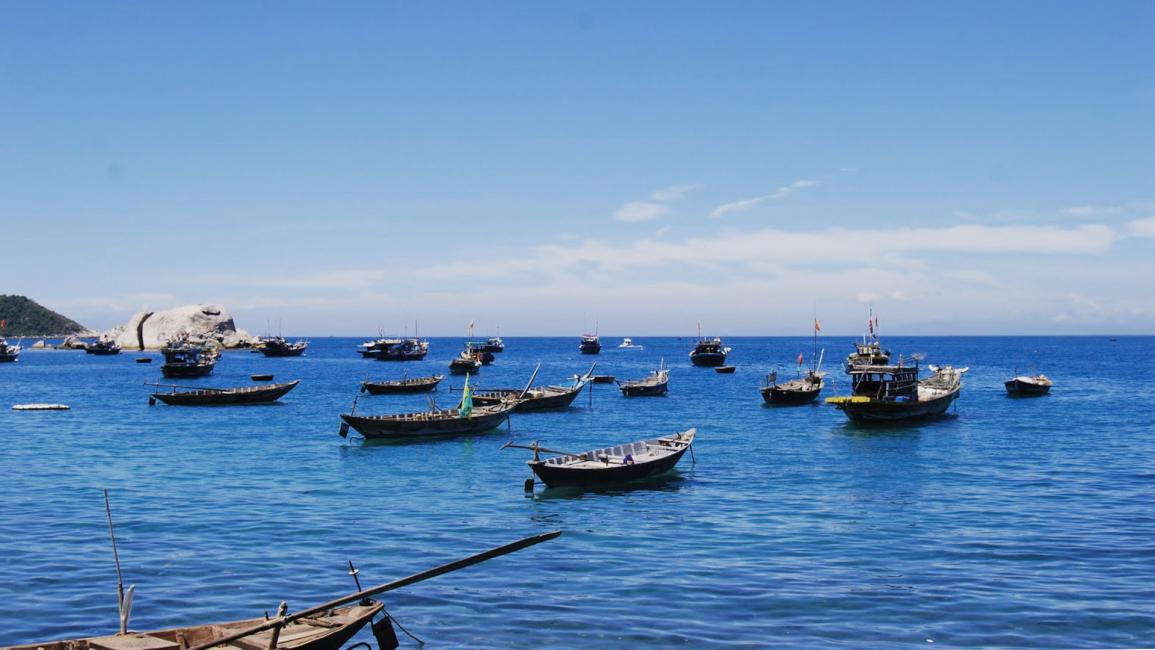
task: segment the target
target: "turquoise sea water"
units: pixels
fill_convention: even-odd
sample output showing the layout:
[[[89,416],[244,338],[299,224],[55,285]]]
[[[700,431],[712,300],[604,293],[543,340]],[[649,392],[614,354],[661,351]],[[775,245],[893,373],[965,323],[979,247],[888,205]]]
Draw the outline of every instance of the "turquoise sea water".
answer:
[[[159,366],[134,363],[135,352],[105,359],[72,352],[26,351],[18,364],[0,365],[0,645],[109,633],[116,627],[115,578],[100,489],[110,488],[126,582],[137,585],[132,628],[145,629],[231,620],[273,612],[281,599],[297,610],[354,590],[345,562],[354,560],[366,585],[383,582],[527,535],[557,528],[566,532],[555,541],[387,595],[386,609],[434,647],[892,646],[1127,647],[1155,645],[1155,432],[1149,406],[1155,396],[1155,338],[886,338],[894,353],[926,352],[928,362],[971,367],[953,417],[908,428],[856,428],[829,405],[765,408],[757,390],[762,374],[810,349],[809,338],[730,338],[735,375],[689,366],[690,339],[640,339],[645,350],[619,350],[608,336],[601,356],[582,357],[573,338],[516,338],[477,379],[483,387],[521,386],[540,361],[540,383],[562,383],[597,360],[599,373],[640,378],[663,358],[672,367],[669,397],[624,399],[613,386],[598,385],[566,412],[514,415],[510,431],[416,444],[373,444],[338,437],[339,413],[348,411],[361,380],[443,372],[461,341],[435,338],[426,362],[384,363],[358,358],[354,339],[316,339],[303,359],[268,359],[244,352],[228,352],[205,385],[244,385],[255,371],[303,381],[280,405],[224,408],[149,407],[144,382],[159,380]],[[523,490],[528,451],[499,449],[509,439],[580,451],[693,427],[700,430],[694,453],[666,480],[601,491]],[[1015,369],[1035,365],[1056,381],[1052,396],[1032,400],[1006,398],[1001,382]],[[426,395],[361,397],[358,412],[381,413],[425,408]],[[847,387],[837,365],[850,349],[849,339],[823,339],[836,391]],[[69,412],[23,413],[7,410],[22,402],[67,402]],[[462,379],[448,376],[435,396],[441,405],[453,404]]]

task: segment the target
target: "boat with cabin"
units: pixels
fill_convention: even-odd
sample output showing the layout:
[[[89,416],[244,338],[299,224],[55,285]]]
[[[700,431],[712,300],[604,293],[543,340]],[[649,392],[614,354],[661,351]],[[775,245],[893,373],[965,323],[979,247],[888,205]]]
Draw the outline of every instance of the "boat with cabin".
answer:
[[[267,357],[298,357],[303,355],[308,347],[308,342],[303,340],[299,340],[295,342],[290,342],[280,336],[271,336],[260,339],[253,347]]]
[[[483,364],[477,353],[471,354],[467,351],[463,351],[449,363],[449,369],[451,374],[476,374],[480,369]]]
[[[581,354],[590,355],[595,355],[599,354],[601,350],[600,337],[596,334],[583,334],[580,339],[579,350]]]
[[[111,337],[103,336],[94,342],[86,345],[85,350],[87,354],[102,356],[106,356],[117,355],[121,353],[122,347]]]
[[[629,338],[624,338],[621,343],[617,347],[620,349],[644,350],[644,346],[636,344]]]
[[[672,470],[687,451],[691,449],[697,430],[692,428],[685,431],[662,437],[578,453],[552,450],[542,447],[536,442],[531,445],[516,445],[508,442],[503,448],[520,448],[533,450],[534,458],[526,462],[537,478],[550,487],[590,487],[627,482],[658,476]],[[543,453],[556,454],[553,458],[543,459],[539,456]]]
[[[731,352],[731,348],[724,347],[721,339],[717,337],[710,339],[701,336],[701,326],[698,322],[698,339],[694,348],[689,354],[692,365],[703,367],[716,367],[725,365],[727,355]]]
[[[766,404],[783,406],[807,404],[815,401],[823,389],[825,374],[820,370],[825,350],[819,351],[817,345],[817,337],[820,330],[820,324],[815,316],[813,326],[813,347],[811,359],[811,366],[803,371],[804,354],[800,353],[797,359],[798,377],[779,383],[777,370],[767,374],[765,382],[759,390]]]
[[[850,372],[852,384],[851,395],[826,398],[826,402],[843,411],[853,423],[896,423],[923,420],[942,416],[959,396],[963,384],[962,377],[968,368],[928,365],[933,374],[925,379],[920,379],[919,355],[915,355],[913,365],[905,365],[900,357],[898,365],[858,365]]]
[[[500,353],[505,350],[505,346],[504,342],[500,336],[488,338],[483,344],[480,344],[479,349],[488,353]]]
[[[0,337],[0,362],[4,362],[9,363],[18,361],[19,356],[23,347],[18,344],[11,344],[4,338]]]
[[[179,336],[168,342],[161,352],[164,358],[164,363],[161,367],[163,376],[169,378],[192,378],[206,376],[212,373],[219,358],[219,354],[214,350],[193,341],[188,336]]]

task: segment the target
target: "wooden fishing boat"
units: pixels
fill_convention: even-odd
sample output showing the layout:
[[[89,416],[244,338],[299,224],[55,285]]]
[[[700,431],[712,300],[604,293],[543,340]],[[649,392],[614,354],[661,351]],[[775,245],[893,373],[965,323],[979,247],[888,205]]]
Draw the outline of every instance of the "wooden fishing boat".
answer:
[[[532,387],[533,378],[525,389],[499,389],[476,391],[473,395],[473,404],[481,406],[490,406],[511,400],[516,402],[515,412],[523,412],[562,409],[568,408],[591,380],[593,371],[596,366],[595,363],[585,375],[574,375],[571,386],[554,386]],[[532,376],[536,379],[540,364]]]
[[[658,396],[665,395],[668,390],[668,370],[664,366],[664,361],[658,369],[643,379],[617,382],[622,393],[625,397],[646,396]]]
[[[733,374],[736,370],[736,366],[718,366],[714,368],[714,369],[717,374]]]
[[[1039,374],[1034,376],[1017,376],[1005,382],[1005,387],[1008,395],[1015,397],[1033,397],[1042,396],[1048,394],[1053,384],[1051,380],[1043,374]]]
[[[119,633],[104,636],[12,646],[3,650],[208,650],[213,647],[234,650],[339,650],[366,625],[371,623],[373,633],[384,650],[397,647],[396,635],[389,615],[383,611],[383,604],[372,597],[461,569],[556,538],[562,531],[553,531],[528,537],[396,580],[365,589],[361,588],[357,570],[350,561],[349,566],[358,591],[307,609],[291,613],[283,601],[275,615],[222,623],[172,628],[146,632],[133,632],[128,629],[134,588],[124,589],[118,558],[116,566],[117,577]],[[379,621],[371,622],[379,613],[384,615]]]
[[[581,354],[592,355],[599,354],[601,349],[600,338],[597,334],[583,334],[580,341],[579,350]]]
[[[378,382],[364,381],[361,386],[361,392],[373,395],[400,394],[426,392],[434,390],[444,377],[443,375],[432,375],[434,376],[411,378],[406,377],[400,380],[394,380]]]
[[[546,449],[535,443],[531,446],[508,444],[504,447],[523,448],[534,450],[534,458],[526,462],[536,476],[549,487],[588,487],[625,482],[657,476],[674,468],[686,451],[690,449],[696,435],[696,429],[691,429],[667,436],[579,453],[573,453]],[[539,457],[542,452],[558,455],[544,460]]]
[[[170,378],[192,378],[206,376],[212,373],[215,367],[218,357],[217,353],[190,342],[186,339],[180,339],[171,342],[161,351],[164,358],[164,363],[161,367],[163,376]]]
[[[298,357],[303,355],[308,347],[308,342],[301,340],[291,343],[285,339],[279,336],[262,338],[254,347],[266,357]]]
[[[615,382],[615,377],[612,375],[595,375],[591,378],[591,382],[595,384],[611,384]]]
[[[362,357],[375,359],[383,361],[412,361],[423,360],[428,352],[429,342],[415,338],[381,338],[376,340],[363,343],[357,347]]]
[[[459,356],[450,362],[449,367],[451,374],[474,374],[478,372],[483,364],[476,356],[463,351]]]
[[[275,378],[273,374],[252,374],[249,378],[253,381],[271,381]]]
[[[459,408],[434,410],[422,412],[387,415],[364,416],[353,413],[340,415],[344,423],[341,429],[342,437],[347,436],[349,426],[367,439],[409,439],[460,435],[480,433],[497,428],[506,420],[516,406],[515,402],[511,401],[492,406],[473,407],[469,411]]]
[[[767,375],[765,384],[761,387],[760,391],[765,402],[774,405],[799,405],[814,402],[824,387],[824,378],[825,374],[811,369],[802,377],[783,382],[778,382],[777,370]]]
[[[184,387],[168,384],[172,391],[151,393],[150,404],[157,400],[169,405],[190,406],[242,405],[270,403],[278,400],[298,385],[299,379],[287,383],[227,388]],[[162,384],[150,384],[159,388]]]
[[[120,345],[110,338],[101,338],[85,347],[86,354],[105,356],[117,355],[121,353],[122,349]]]
[[[896,423],[918,421],[942,416],[958,397],[962,387],[962,376],[968,368],[929,366],[934,375],[920,381],[917,360],[914,366],[901,364],[882,366],[858,366],[851,372],[852,395],[826,398],[826,402],[841,410],[855,423]]]
[[[4,338],[0,338],[0,362],[15,362],[18,360],[22,347],[19,345],[14,345],[9,343]]]

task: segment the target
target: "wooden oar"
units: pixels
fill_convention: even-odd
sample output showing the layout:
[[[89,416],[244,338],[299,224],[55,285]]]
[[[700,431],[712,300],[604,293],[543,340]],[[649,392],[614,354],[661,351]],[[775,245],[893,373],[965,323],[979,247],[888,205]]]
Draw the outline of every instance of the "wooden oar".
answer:
[[[299,619],[310,617],[335,608],[344,604],[403,587],[461,569],[553,539],[561,535],[562,531],[558,530],[524,538],[518,541],[491,549],[445,565],[417,573],[407,577],[341,597],[323,604],[279,618],[188,648],[188,650],[204,650],[231,642],[276,627],[283,627]]]
[[[548,449],[536,444],[532,445],[526,445],[514,444],[512,441],[505,444],[501,449],[512,448],[518,448],[530,450],[537,452],[542,452],[566,456],[581,456],[582,454],[578,453]]]
[[[538,363],[528,383],[519,396],[518,399],[519,403],[523,399],[532,386],[540,369],[540,363]]]

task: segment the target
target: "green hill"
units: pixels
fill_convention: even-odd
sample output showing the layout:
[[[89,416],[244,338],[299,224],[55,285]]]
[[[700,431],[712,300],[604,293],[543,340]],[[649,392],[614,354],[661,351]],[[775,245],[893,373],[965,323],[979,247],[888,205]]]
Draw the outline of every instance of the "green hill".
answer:
[[[56,336],[80,333],[88,330],[84,326],[64,316],[46,308],[23,296],[11,295],[0,295],[0,319],[7,322],[6,335],[11,336]]]

